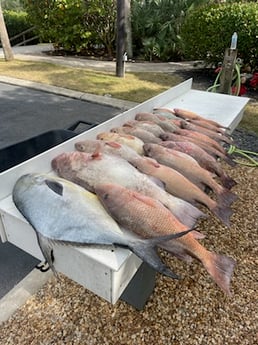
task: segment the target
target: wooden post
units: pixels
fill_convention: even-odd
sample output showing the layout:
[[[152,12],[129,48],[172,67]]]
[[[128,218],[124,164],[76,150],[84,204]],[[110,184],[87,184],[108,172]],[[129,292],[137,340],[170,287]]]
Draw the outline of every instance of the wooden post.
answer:
[[[237,51],[238,50],[234,49],[227,48],[225,52],[224,61],[223,60],[222,70],[220,78],[220,85],[219,92],[225,94],[231,94],[231,87],[234,70],[237,56]]]

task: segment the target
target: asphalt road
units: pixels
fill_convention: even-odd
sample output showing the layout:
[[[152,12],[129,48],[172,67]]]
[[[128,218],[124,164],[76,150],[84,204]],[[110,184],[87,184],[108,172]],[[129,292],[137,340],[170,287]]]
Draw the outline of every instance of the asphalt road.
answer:
[[[23,141],[51,130],[62,129],[66,129],[72,124],[78,121],[84,121],[92,123],[100,123],[105,121],[120,113],[120,109],[109,106],[75,99],[24,87],[0,83],[0,156],[2,151],[10,145]],[[0,242],[0,299],[9,291],[33,269],[38,262],[36,259],[8,242],[4,243]],[[80,131],[88,129],[83,127],[77,129]]]

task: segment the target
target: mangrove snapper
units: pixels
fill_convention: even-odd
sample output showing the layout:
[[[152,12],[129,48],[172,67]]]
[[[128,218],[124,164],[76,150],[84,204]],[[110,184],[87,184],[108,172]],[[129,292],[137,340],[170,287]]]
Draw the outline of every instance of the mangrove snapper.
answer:
[[[197,202],[204,205],[217,217],[226,225],[229,227],[230,225],[230,217],[232,214],[232,210],[224,205],[220,206],[198,187],[194,184],[187,178],[177,171],[165,165],[160,164],[156,161],[152,159],[148,158],[141,157],[132,160],[132,164],[139,170],[144,173],[155,177],[159,179],[164,183],[166,191],[173,195],[191,203],[194,204]]]
[[[165,131],[173,132],[177,127],[175,124],[165,117],[150,113],[137,113],[135,117],[135,120],[140,121],[150,121],[157,124],[158,125]]]
[[[156,159],[160,163],[168,166],[178,171],[186,177],[191,181],[201,188],[203,185],[209,187],[216,195],[220,204],[223,204],[228,206],[237,199],[236,195],[220,185],[213,179],[208,171],[204,169],[195,161],[190,161],[189,158],[190,156],[178,151],[164,147],[160,145],[154,144],[144,144],[144,150],[146,154],[150,157]]]
[[[195,138],[179,134],[166,132],[166,133],[161,135],[160,138],[165,141],[171,141],[180,142],[184,141],[191,142],[197,145],[207,152],[210,155],[216,158],[219,158],[223,160],[228,164],[231,166],[235,166],[236,164],[227,153],[223,153],[212,146],[208,143],[204,143],[204,142]]]
[[[142,155],[144,154],[143,147],[144,142],[140,139],[136,137],[131,135],[121,134],[109,132],[102,132],[97,135],[97,139],[107,141],[114,141],[124,145],[126,145],[130,147],[135,150],[138,154]]]
[[[119,127],[113,128],[112,127],[111,132],[121,134],[129,134],[135,136],[140,139],[145,143],[158,143],[162,141],[161,139],[156,136],[152,133],[142,128],[130,127],[122,126],[124,127]]]
[[[191,156],[198,162],[200,166],[207,170],[216,174],[220,179],[224,187],[231,189],[235,184],[236,186],[236,182],[224,172],[221,166],[217,160],[198,145],[192,142],[186,141],[165,141],[159,144],[162,146],[176,150],[187,154]]]

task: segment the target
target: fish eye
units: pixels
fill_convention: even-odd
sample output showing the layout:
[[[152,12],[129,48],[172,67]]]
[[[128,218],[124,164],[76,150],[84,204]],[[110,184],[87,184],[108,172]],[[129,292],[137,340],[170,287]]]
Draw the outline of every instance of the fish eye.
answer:
[[[107,200],[109,198],[109,194],[107,193],[105,193],[103,197],[104,200]]]

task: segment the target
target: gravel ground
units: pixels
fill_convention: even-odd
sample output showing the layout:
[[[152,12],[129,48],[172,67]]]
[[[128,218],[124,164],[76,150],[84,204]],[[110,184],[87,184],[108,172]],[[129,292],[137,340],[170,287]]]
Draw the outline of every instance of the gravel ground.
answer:
[[[158,275],[154,292],[142,311],[138,311],[124,302],[119,301],[113,306],[64,276],[59,281],[53,278],[6,322],[1,325],[0,345],[31,345],[70,344],[91,345],[108,344],[117,345],[130,344],[181,345],[185,344],[250,345],[258,343],[258,313],[257,287],[258,275],[257,271],[258,259],[257,251],[258,235],[258,219],[257,215],[258,205],[257,193],[258,179],[258,169],[239,165],[234,168],[222,165],[225,169],[239,184],[232,189],[239,197],[233,206],[232,225],[230,229],[225,227],[211,215],[209,219],[201,221],[197,229],[207,235],[202,242],[206,248],[229,255],[238,262],[232,278],[232,297],[225,296],[212,281],[202,266],[197,262],[186,264],[161,251],[162,258],[177,273],[184,277],[180,282]]]

